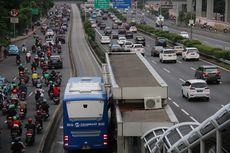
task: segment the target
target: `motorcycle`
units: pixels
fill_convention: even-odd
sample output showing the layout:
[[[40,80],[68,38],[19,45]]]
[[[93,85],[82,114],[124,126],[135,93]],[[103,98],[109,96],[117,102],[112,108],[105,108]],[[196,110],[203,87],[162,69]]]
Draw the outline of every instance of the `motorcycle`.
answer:
[[[45,80],[45,85],[48,86],[49,84],[49,79],[48,78],[44,78]]]
[[[60,97],[58,96],[54,96],[53,99],[54,104],[57,105],[60,103]]]
[[[12,146],[11,146],[12,153],[25,153],[25,150],[24,150],[23,146],[20,146],[20,150],[19,150],[19,146],[18,145],[22,145],[22,144],[19,144],[23,142],[19,142],[19,140],[15,140],[11,142],[11,144]],[[25,145],[23,144],[23,145]]]
[[[50,101],[51,100],[53,99],[53,91],[49,91],[48,93]]]
[[[43,129],[40,122],[36,119],[35,121],[36,131],[37,129],[37,134],[40,134],[41,133]],[[42,123],[42,120],[41,121]]]
[[[16,65],[18,66],[21,62],[21,60],[20,59],[16,59]]]
[[[57,50],[58,54],[61,54],[61,48],[58,48]]]
[[[34,87],[35,86],[36,88],[37,84],[37,79],[32,79],[32,83]]]
[[[20,119],[21,119],[25,118],[26,114],[26,109],[22,108],[19,108],[19,115]]]
[[[8,119],[4,122],[6,123],[8,128],[11,129],[13,125],[13,118],[10,116],[6,118]]]
[[[22,48],[22,53],[28,52],[27,51],[27,49],[24,45]]]
[[[2,114],[5,115],[7,114],[9,105],[7,102],[3,102],[2,107]]]
[[[21,91],[19,95],[19,99],[22,101],[24,101],[26,98],[27,93],[25,91]]]
[[[11,136],[12,140],[15,140],[15,138],[19,137],[21,134],[20,130],[18,126],[19,125],[13,125],[12,129],[11,130]]]
[[[16,107],[18,104],[18,99],[11,99],[11,104],[14,104]]]
[[[30,129],[26,132],[26,141],[25,139],[26,145],[31,146],[33,145],[34,141],[35,137],[34,139],[33,131],[34,130]]]
[[[30,63],[31,59],[31,55],[32,54],[28,53],[26,55],[26,62],[29,63]]]
[[[43,121],[47,121],[47,120],[49,117],[49,115],[46,111],[42,110],[41,112]]]

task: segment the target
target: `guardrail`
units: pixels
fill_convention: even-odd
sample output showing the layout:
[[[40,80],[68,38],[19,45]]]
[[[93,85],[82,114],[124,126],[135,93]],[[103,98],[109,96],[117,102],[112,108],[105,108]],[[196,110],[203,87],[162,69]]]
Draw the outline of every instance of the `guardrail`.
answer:
[[[208,55],[204,53],[200,52],[200,56],[201,55],[204,57],[216,60],[225,64],[226,64],[230,65],[230,61],[228,60],[223,59],[221,58],[217,58],[213,56]],[[137,30],[142,33],[152,37],[155,38],[155,35],[147,32],[143,30],[139,29]],[[168,42],[172,45],[174,43],[170,42]]]

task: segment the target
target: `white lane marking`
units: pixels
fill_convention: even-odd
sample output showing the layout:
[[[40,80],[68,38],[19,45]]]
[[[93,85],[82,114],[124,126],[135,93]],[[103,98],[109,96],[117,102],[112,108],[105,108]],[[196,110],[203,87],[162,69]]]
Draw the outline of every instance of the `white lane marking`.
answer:
[[[31,93],[30,91],[29,97],[33,94],[33,90]]]
[[[202,59],[199,59],[202,61],[211,65],[218,66],[210,62],[206,61]],[[230,70],[227,69],[223,67],[219,66],[218,67],[228,72],[230,72]]]
[[[192,67],[189,68],[195,71],[196,69]]]
[[[182,62],[178,60],[176,61],[180,64],[182,64]]]
[[[173,104],[177,107],[179,108],[180,107],[177,103],[173,101]]]
[[[195,122],[199,123],[194,117],[190,116],[190,120],[191,119]]]
[[[180,81],[185,82],[183,79],[179,78]]]
[[[16,76],[13,80],[15,81],[17,78]]]
[[[171,72],[165,68],[163,68],[163,70],[169,73]]]
[[[189,115],[190,114],[183,109],[181,109],[182,113],[183,111],[188,117]]]
[[[100,36],[102,36],[102,34],[96,29],[95,29]]]
[[[172,100],[169,96],[168,99],[168,100]]]
[[[157,64],[154,60],[151,60],[152,63]]]
[[[63,129],[63,126],[60,126],[59,129]]]
[[[65,143],[62,141],[57,141],[57,143],[63,145]]]

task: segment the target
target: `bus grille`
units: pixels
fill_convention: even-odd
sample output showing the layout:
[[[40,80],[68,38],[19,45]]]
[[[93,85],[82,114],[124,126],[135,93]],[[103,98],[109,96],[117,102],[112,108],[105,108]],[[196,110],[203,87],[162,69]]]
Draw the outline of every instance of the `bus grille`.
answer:
[[[90,137],[99,136],[100,135],[100,131],[98,130],[96,131],[71,131],[72,136],[75,137]]]

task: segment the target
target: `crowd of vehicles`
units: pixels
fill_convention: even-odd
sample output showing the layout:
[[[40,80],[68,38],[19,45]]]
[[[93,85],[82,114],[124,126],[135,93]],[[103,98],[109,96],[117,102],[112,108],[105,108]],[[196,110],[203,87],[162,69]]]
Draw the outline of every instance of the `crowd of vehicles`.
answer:
[[[48,120],[50,115],[49,108],[48,99],[56,105],[60,104],[60,86],[62,82],[62,76],[60,72],[53,70],[53,68],[62,68],[63,66],[61,55],[60,55],[63,51],[62,46],[62,42],[65,42],[65,37],[57,38],[57,36],[61,30],[63,24],[68,25],[68,19],[64,24],[63,19],[65,18],[69,18],[70,8],[66,5],[56,6],[54,11],[50,11],[50,15],[48,17],[48,24],[42,24],[41,29],[43,36],[34,33],[34,43],[31,47],[31,49],[24,43],[20,48],[15,45],[9,45],[7,50],[9,55],[14,55],[16,58],[16,64],[18,67],[18,75],[15,80],[10,81],[3,77],[0,80],[0,107],[3,117],[5,116],[6,120],[5,122],[10,131],[12,142],[11,151],[21,153],[25,151],[25,146],[21,138],[23,133],[25,133],[25,142],[26,146],[32,146],[36,139],[36,134],[41,134],[43,130],[43,122]],[[27,103],[28,93],[28,86],[31,86],[35,97],[35,103]],[[27,106],[34,104],[35,112],[32,114],[28,114]],[[28,123],[23,126],[23,120],[28,119]],[[44,88],[48,88],[47,98],[45,92]],[[25,125],[26,132],[22,132]],[[59,29],[58,31],[53,30],[55,27]],[[33,120],[31,116],[35,116]]]

